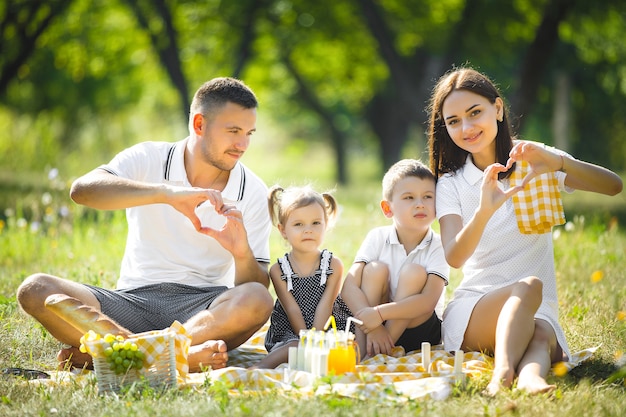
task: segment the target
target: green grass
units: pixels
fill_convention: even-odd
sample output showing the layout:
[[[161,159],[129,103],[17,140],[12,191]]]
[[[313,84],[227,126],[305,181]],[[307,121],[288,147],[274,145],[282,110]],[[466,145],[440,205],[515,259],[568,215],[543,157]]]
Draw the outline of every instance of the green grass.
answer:
[[[594,357],[563,377],[550,377],[559,386],[554,396],[529,396],[512,390],[493,400],[478,395],[487,380],[474,380],[464,387],[457,387],[446,401],[425,400],[383,404],[334,396],[303,398],[272,391],[256,395],[229,395],[227,385],[212,383],[193,389],[162,392],[132,390],[117,397],[100,397],[94,384],[85,387],[70,385],[53,389],[23,383],[16,378],[0,379],[0,415],[80,415],[101,416],[124,415],[148,416],[211,415],[238,416],[248,415],[295,416],[394,416],[399,414],[467,416],[526,415],[557,416],[622,415],[626,406],[626,389],[623,378],[611,383],[609,379],[616,370],[616,362],[626,350],[626,322],[621,315],[626,309],[626,223],[622,216],[626,209],[625,193],[612,199],[574,192],[564,198],[570,226],[559,228],[555,251],[561,307],[561,320],[573,351],[600,345]],[[14,291],[24,278],[34,272],[43,271],[75,280],[110,287],[114,286],[124,246],[126,226],[123,212],[97,212],[72,205],[67,196],[69,180],[83,172],[68,173],[66,178],[47,179],[47,172],[19,176],[1,172],[0,223],[0,368],[15,366],[47,370],[55,369],[58,344],[41,326],[18,310]],[[330,167],[333,158],[324,147],[296,143],[289,146],[279,142],[256,144],[244,160],[270,184],[290,185],[311,182],[320,190],[334,189],[343,210],[337,224],[327,236],[326,246],[349,265],[364,236],[371,227],[388,223],[377,206],[380,196],[376,159],[364,154],[349,167],[355,182],[351,187],[336,187]],[[276,232],[272,234],[272,258],[282,255],[287,249]],[[454,271],[448,293],[460,280],[459,271]],[[594,283],[591,275],[603,278]]]

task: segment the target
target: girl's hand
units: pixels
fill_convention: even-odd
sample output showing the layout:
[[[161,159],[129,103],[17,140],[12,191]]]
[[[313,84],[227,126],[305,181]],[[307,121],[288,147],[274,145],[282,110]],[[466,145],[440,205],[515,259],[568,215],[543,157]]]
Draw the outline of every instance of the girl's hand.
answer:
[[[507,168],[509,168],[517,161],[527,161],[530,167],[529,172],[522,181],[521,186],[522,188],[535,177],[545,173],[557,171],[563,168],[563,156],[534,143],[530,142],[521,141],[513,147],[509,154],[509,158],[507,162]]]

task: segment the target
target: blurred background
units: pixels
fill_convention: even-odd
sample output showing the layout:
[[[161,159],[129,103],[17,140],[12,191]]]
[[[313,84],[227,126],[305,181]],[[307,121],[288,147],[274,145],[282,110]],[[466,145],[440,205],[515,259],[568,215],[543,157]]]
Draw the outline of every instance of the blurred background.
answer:
[[[428,159],[425,137],[428,93],[438,78],[454,66],[470,65],[488,74],[501,88],[520,137],[552,144],[582,159],[603,165],[623,174],[626,170],[626,47],[626,1],[620,0],[319,0],[10,0],[0,3],[0,172],[1,208],[15,205],[15,197],[40,186],[65,190],[68,181],[111,159],[123,147],[145,140],[177,141],[187,135],[188,107],[193,93],[202,82],[217,76],[238,76],[254,89],[260,101],[259,124],[249,151],[258,159],[244,159],[270,183],[285,180],[292,173],[316,178],[330,185],[358,188],[362,181],[378,181],[385,169],[401,157]]]

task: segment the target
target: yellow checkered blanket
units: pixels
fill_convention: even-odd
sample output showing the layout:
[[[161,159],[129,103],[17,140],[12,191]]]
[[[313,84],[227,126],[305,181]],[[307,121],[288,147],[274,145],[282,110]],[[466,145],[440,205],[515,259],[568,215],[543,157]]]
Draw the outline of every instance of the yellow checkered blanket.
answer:
[[[179,371],[178,386],[202,390],[214,384],[221,384],[228,389],[231,395],[236,395],[274,391],[303,396],[334,394],[354,398],[393,401],[405,401],[410,399],[429,398],[440,400],[447,398],[455,385],[467,379],[489,374],[492,369],[492,358],[479,352],[464,352],[460,375],[454,372],[454,355],[445,351],[441,345],[431,347],[430,364],[426,370],[422,364],[422,355],[420,351],[406,352],[400,347],[395,347],[391,355],[377,355],[362,362],[357,367],[356,372],[338,376],[316,377],[308,372],[291,370],[284,364],[275,369],[247,369],[265,356],[264,340],[268,325],[266,325],[243,345],[229,352],[229,367],[198,373],[190,373],[182,378]],[[49,385],[60,384],[74,384],[78,381],[87,382],[96,378],[95,372],[87,371],[53,371],[51,380],[33,380],[28,383]],[[576,352],[568,362],[555,364],[552,370],[554,374],[560,375],[564,374],[592,356],[598,347]],[[176,358],[180,359],[181,352],[176,352]],[[178,335],[184,333],[178,328]]]
[[[189,374],[185,386],[196,386],[218,382],[225,384],[233,395],[244,393],[259,392],[274,390],[302,395],[316,395],[332,393],[352,398],[403,401],[411,399],[430,398],[439,400],[447,398],[455,385],[466,379],[490,374],[493,364],[492,358],[479,352],[464,352],[461,370],[463,375],[454,374],[454,355],[444,350],[442,345],[432,346],[429,369],[423,368],[421,351],[405,352],[402,347],[395,347],[391,355],[377,355],[362,362],[357,367],[356,372],[337,376],[316,378],[312,373],[290,370],[285,363],[274,369],[246,369],[261,359],[266,353],[263,343],[267,324],[243,345],[229,353],[229,366],[218,370]],[[597,347],[577,352],[569,361],[555,364],[552,371],[559,376],[564,374],[592,356],[597,349]]]
[[[524,234],[538,234],[550,232],[553,226],[565,223],[565,219],[561,197],[558,187],[558,181],[554,172],[550,172],[538,176],[532,179],[523,190],[513,195],[512,199],[519,230]],[[510,179],[512,187],[521,184],[523,180],[530,170],[529,164],[525,161],[517,161],[515,170]]]

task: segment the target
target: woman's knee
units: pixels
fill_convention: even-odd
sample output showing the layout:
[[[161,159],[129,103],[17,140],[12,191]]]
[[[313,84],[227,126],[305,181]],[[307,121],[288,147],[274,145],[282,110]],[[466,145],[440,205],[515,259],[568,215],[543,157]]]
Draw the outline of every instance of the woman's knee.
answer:
[[[521,279],[521,280],[516,283],[512,295],[519,297],[523,302],[528,304],[536,309],[538,309],[542,301],[543,282],[539,278],[532,276]]]

